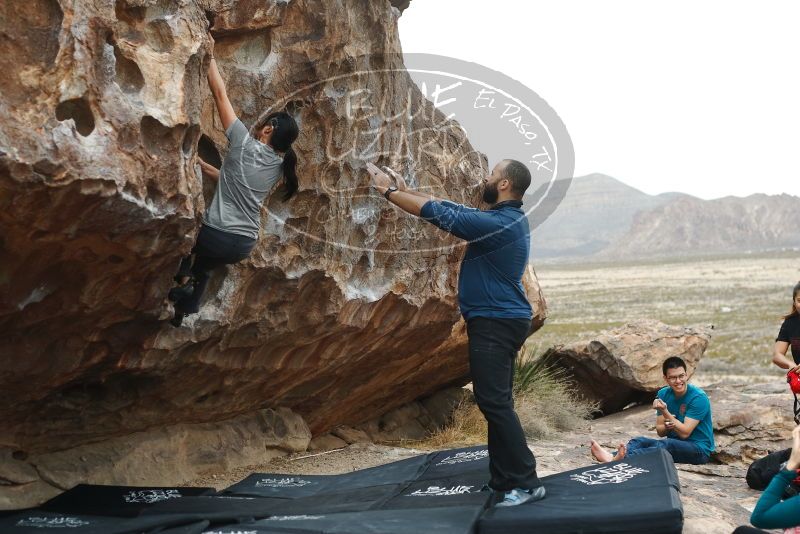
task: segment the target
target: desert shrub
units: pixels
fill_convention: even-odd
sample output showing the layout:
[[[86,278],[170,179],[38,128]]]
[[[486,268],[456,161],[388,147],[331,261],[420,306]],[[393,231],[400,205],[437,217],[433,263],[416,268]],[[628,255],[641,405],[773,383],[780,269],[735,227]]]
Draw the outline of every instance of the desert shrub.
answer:
[[[592,413],[597,409],[596,404],[588,401],[578,394],[574,380],[562,367],[555,366],[550,357],[536,354],[535,346],[525,346],[516,361],[514,386],[515,408],[527,437],[533,439],[546,437],[561,431],[567,431],[575,429],[584,421],[591,418]]]
[[[532,346],[525,346],[515,362],[514,394],[516,410],[528,439],[538,439],[550,436],[559,432],[573,430],[590,417],[597,407],[577,394],[574,382],[564,369],[554,365],[550,359],[536,354],[536,348]],[[486,443],[487,425],[473,398],[462,402],[455,408],[450,424],[432,434],[428,439],[415,445],[424,448],[441,448],[447,446],[463,446]]]

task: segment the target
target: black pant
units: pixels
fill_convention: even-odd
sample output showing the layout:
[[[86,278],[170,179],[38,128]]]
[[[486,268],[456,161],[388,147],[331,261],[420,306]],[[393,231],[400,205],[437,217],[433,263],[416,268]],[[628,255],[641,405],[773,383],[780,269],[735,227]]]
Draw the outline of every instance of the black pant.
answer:
[[[248,258],[257,241],[249,237],[221,231],[202,224],[195,244],[190,255],[184,258],[181,262],[178,273],[178,277],[188,276],[193,278],[194,290],[191,295],[175,303],[175,310],[182,313],[196,313],[199,309],[199,304],[208,282],[212,271],[219,266],[237,263]]]
[[[478,405],[488,424],[488,448],[490,460],[490,487],[498,491],[508,491],[515,488],[533,489],[541,485],[536,473],[536,462],[533,454],[530,450],[518,417],[515,412],[512,394],[515,358],[526,338],[530,327],[530,319],[499,319],[473,316],[467,323],[467,332],[469,340],[469,356],[474,395]]]
[[[766,531],[758,529],[748,526],[740,526],[733,531],[733,534],[770,534]]]

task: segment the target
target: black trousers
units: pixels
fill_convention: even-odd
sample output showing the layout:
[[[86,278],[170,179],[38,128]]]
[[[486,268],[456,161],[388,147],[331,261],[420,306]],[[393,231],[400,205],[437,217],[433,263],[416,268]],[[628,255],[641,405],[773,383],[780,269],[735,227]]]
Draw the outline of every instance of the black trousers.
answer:
[[[508,491],[515,488],[533,489],[541,485],[537,476],[535,457],[528,447],[526,438],[518,417],[515,412],[512,394],[515,358],[526,338],[530,327],[530,319],[500,319],[480,317],[473,317],[467,321],[467,332],[469,340],[469,359],[474,393],[478,406],[488,423],[488,448],[490,460],[490,487],[498,491]]]
[[[740,526],[733,531],[733,534],[770,534],[766,531],[762,530],[748,526]]]
[[[223,265],[237,263],[248,258],[257,241],[249,237],[221,231],[202,224],[195,245],[190,254],[181,261],[177,277],[189,276],[193,278],[194,290],[191,295],[175,303],[175,310],[182,313],[196,313],[199,309],[200,302],[213,270]]]

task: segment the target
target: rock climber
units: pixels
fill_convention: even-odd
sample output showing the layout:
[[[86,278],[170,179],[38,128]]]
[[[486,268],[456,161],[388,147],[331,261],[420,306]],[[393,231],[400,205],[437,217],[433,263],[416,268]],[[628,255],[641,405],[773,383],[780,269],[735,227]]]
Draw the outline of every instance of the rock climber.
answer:
[[[230,102],[214,56],[214,40],[209,33],[210,61],[207,73],[208,82],[223,127],[229,142],[228,151],[219,170],[201,159],[201,168],[204,175],[218,182],[213,198],[204,215],[201,227],[191,254],[182,259],[175,281],[178,285],[170,290],[168,297],[174,304],[175,313],[171,323],[180,327],[185,314],[197,313],[212,270],[220,266],[237,263],[248,258],[259,237],[262,204],[282,177],[285,188],[284,201],[290,199],[298,189],[296,170],[297,159],[292,144],[299,135],[298,125],[286,111],[273,112],[260,120],[251,133],[237,117]]]

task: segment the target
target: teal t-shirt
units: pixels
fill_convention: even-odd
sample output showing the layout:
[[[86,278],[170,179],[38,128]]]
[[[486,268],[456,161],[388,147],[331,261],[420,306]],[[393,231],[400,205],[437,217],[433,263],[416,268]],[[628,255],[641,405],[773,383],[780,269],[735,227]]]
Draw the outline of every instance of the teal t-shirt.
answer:
[[[686,440],[695,443],[708,454],[715,450],[715,445],[713,432],[711,406],[707,395],[702,389],[691,384],[687,384],[687,391],[682,397],[677,398],[671,388],[667,386],[659,390],[657,397],[661,399],[666,403],[668,411],[673,414],[682,424],[687,416],[700,422]],[[671,431],[667,437],[679,439],[675,432]],[[659,416],[660,411],[656,410]]]

